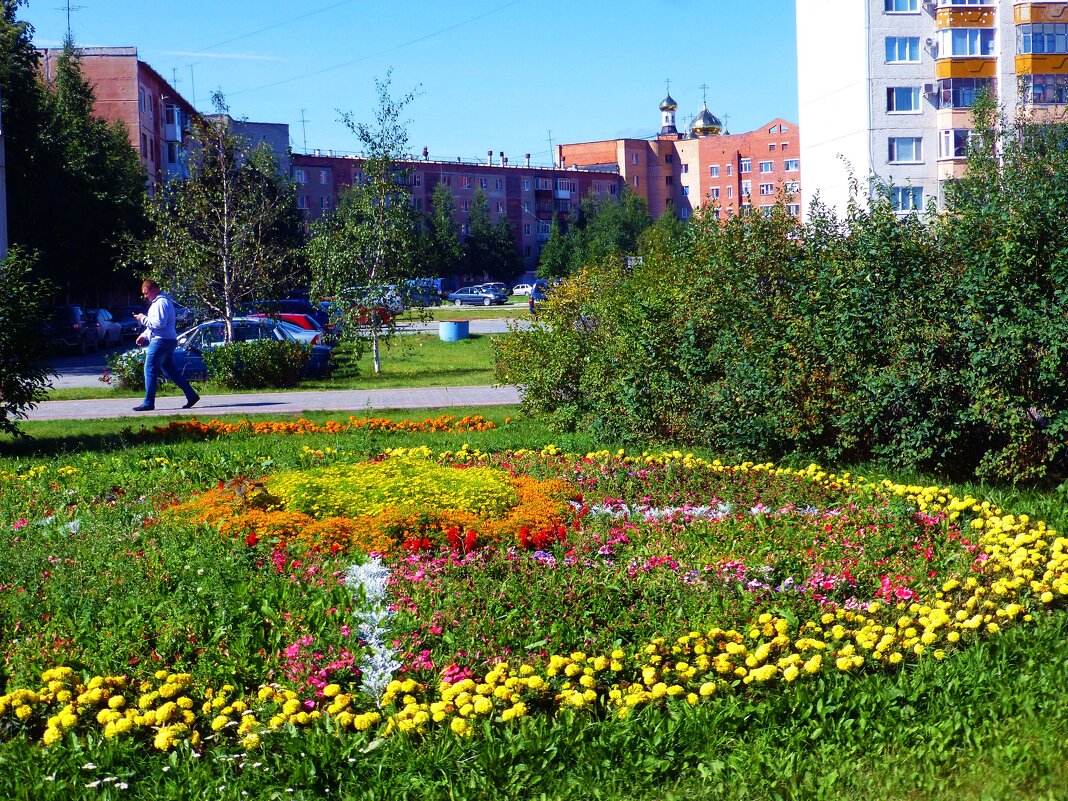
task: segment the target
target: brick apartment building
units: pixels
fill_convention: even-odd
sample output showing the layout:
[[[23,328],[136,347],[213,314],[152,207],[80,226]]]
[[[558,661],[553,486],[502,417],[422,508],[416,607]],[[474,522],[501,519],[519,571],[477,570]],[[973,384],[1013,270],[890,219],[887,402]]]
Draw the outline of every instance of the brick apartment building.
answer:
[[[121,122],[127,129],[131,143],[138,152],[150,187],[183,173],[182,146],[197,111],[179,93],[148,64],[140,60],[135,47],[92,47],[79,49],[82,74],[94,90],[94,113],[105,120]],[[53,80],[56,61],[63,51],[59,49],[39,49],[43,77],[49,81]]]
[[[724,133],[722,123],[704,105],[684,133],[677,129],[675,119],[678,104],[668,95],[660,105],[661,131],[652,139],[621,139],[557,145],[556,160],[571,175],[573,169],[615,171],[629,188],[646,199],[654,219],[669,210],[684,220],[706,203],[717,208],[721,216],[748,210],[752,207],[770,209],[781,191],[789,194],[788,207],[791,213],[800,215],[801,198],[798,125],[779,117],[753,131],[739,134]]]
[[[414,160],[399,162],[408,172],[408,182],[414,208],[425,213],[431,212],[431,199],[437,184],[444,183],[451,189],[455,205],[454,220],[462,235],[466,230],[476,192],[481,189],[487,198],[491,220],[495,223],[504,216],[515,231],[517,248],[525,270],[535,270],[541,250],[548,238],[553,215],[559,215],[564,225],[583,197],[591,193],[618,195],[623,181],[613,165],[604,169],[568,170],[530,166],[528,155],[522,164],[511,164],[505,154],[489,155],[488,162]],[[309,222],[336,208],[339,194],[361,178],[362,159],[317,151],[313,154],[292,154],[293,177],[297,185],[298,205]]]

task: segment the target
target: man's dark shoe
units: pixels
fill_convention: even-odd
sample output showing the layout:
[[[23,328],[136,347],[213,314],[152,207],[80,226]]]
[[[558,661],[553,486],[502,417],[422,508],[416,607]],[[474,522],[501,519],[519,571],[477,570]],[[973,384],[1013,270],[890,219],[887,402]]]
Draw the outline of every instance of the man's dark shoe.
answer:
[[[182,409],[189,409],[195,406],[199,401],[201,399],[199,395],[196,395],[194,398],[190,399],[183,405]]]
[[[149,411],[154,410],[154,405],[141,404],[141,405],[133,407],[133,411],[141,412],[142,411]]]

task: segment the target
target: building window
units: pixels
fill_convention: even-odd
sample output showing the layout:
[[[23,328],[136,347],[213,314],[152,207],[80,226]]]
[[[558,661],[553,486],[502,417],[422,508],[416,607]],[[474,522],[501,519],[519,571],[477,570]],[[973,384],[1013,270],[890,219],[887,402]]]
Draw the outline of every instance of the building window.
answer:
[[[787,193],[794,194],[798,194],[800,191],[800,182],[796,181],[789,181],[784,183],[784,189]]]
[[[639,161],[639,157],[637,153],[633,153],[632,156],[632,165],[638,165]]]
[[[175,164],[178,160],[178,156],[179,144],[175,142],[169,142],[167,145],[167,160],[169,164]]]
[[[940,108],[969,108],[973,106],[977,95],[982,90],[992,95],[995,91],[995,83],[993,78],[951,78],[941,80],[939,84],[940,94]]]
[[[503,178],[495,178],[495,190],[503,190],[504,186],[504,182]]]
[[[919,87],[888,87],[887,92],[887,111],[891,113],[920,113],[920,92]]]
[[[413,173],[411,177],[413,187],[422,187],[422,177],[421,173]]]
[[[689,192],[690,188],[689,186],[682,186],[682,194],[687,197],[689,196]]]
[[[751,158],[742,158],[740,161],[740,173],[745,174],[751,172]]]
[[[781,143],[780,148],[782,151],[786,151],[788,148],[789,144],[788,142],[785,142]]]
[[[329,183],[329,172],[326,170],[319,170],[320,184],[325,185]]]
[[[681,164],[681,172],[684,174],[689,173],[688,164]]]
[[[422,198],[417,197],[413,197],[413,205],[414,209],[421,212],[423,207],[422,202]]]
[[[685,220],[689,219],[693,211],[688,206],[684,206],[680,208],[679,213],[680,219]]]
[[[887,36],[885,40],[885,59],[887,63],[920,63],[920,42],[919,37],[907,37]]]
[[[939,57],[952,56],[995,56],[994,44],[996,31],[992,28],[953,28],[940,30],[938,34]]]
[[[727,164],[726,167],[726,176],[730,177],[733,173],[733,165],[731,164]]]
[[[527,224],[524,224],[524,235],[530,235],[531,233],[531,226],[529,223],[525,223]]]
[[[527,213],[530,213],[530,203],[528,202],[524,202],[523,205],[523,211]]]
[[[297,200],[297,208],[300,210],[306,210],[308,207],[307,199],[306,196],[298,195]]]
[[[1068,104],[1068,75],[1042,74],[1024,75],[1020,77],[1020,89],[1021,103],[1037,105]]]
[[[907,212],[922,209],[923,199],[923,192],[922,187],[894,187],[891,191],[891,202],[895,211],[900,212]]]
[[[751,181],[747,180],[743,180],[741,186],[741,193],[744,197],[751,194]]]
[[[530,257],[532,253],[532,248],[529,246],[525,246],[524,250],[524,254],[526,257]]]
[[[759,172],[765,174],[773,172],[773,161],[760,161],[758,167],[759,165]]]
[[[751,209],[751,204],[745,203],[741,203],[739,211],[742,216],[749,216]]]
[[[480,177],[478,180],[479,188],[485,190],[488,186],[488,182],[486,178]]]
[[[759,186],[759,194],[763,196],[768,196],[774,194],[774,185],[771,183],[760,183]]]
[[[799,171],[799,159],[786,159],[784,162],[784,170],[788,172],[794,172]]]
[[[776,149],[776,144],[774,143],[770,143],[769,142],[768,147],[769,152],[771,151],[775,151]]]
[[[800,204],[788,204],[786,208],[787,208],[787,213],[795,217],[800,217]]]
[[[939,141],[939,158],[948,159],[963,158],[967,157],[972,133],[971,129],[949,129],[940,132]]]
[[[529,191],[531,188],[531,181],[528,177],[522,180],[522,191]]]
[[[470,227],[469,223],[463,223],[461,226],[461,235],[465,236],[469,235],[470,231]]]
[[[141,147],[142,155],[146,160],[151,158],[147,135],[143,133],[141,135]]]
[[[1068,25],[1061,23],[1036,23],[1019,25],[1016,29],[1017,35],[1017,54],[1061,54],[1068,53]]]
[[[330,196],[320,196],[320,205],[321,209],[326,210],[330,208]]]
[[[471,178],[467,176],[463,176],[461,180],[461,188],[466,189],[470,189],[472,184]]]
[[[673,154],[669,153],[665,155],[665,163],[669,164],[673,162]]]
[[[496,205],[496,209],[498,214],[504,214],[504,201],[497,201]]]
[[[666,175],[665,180],[666,185],[670,186],[674,184],[673,176],[667,176]]]
[[[727,198],[729,199],[733,198],[733,187],[728,185],[727,190]]]
[[[462,212],[469,212],[470,206],[470,201],[466,199],[462,201],[461,208]]]
[[[884,0],[884,10],[888,13],[918,13],[918,0]]]
[[[709,192],[709,198],[713,200],[718,200],[720,196],[720,187],[713,187]]]
[[[763,205],[760,207],[762,213],[765,218],[770,218],[773,214],[774,207],[769,205]]]
[[[609,186],[609,194],[612,195],[616,195],[617,193],[617,187],[614,183]]]
[[[720,174],[720,170],[719,165],[710,165],[710,176],[714,178],[718,178]]]
[[[443,175],[440,180],[441,184],[447,187],[451,187],[451,176],[447,175]]]
[[[142,113],[146,112],[146,94],[144,88],[139,88],[138,99],[139,105],[139,109]]]
[[[306,172],[303,168],[299,168],[294,171],[294,175],[296,183],[300,185],[305,185],[307,182],[307,177]]]
[[[889,137],[888,142],[888,163],[919,163],[923,162],[922,149],[922,137]]]
[[[634,176],[633,179],[633,185],[636,189],[639,185],[639,176]]]

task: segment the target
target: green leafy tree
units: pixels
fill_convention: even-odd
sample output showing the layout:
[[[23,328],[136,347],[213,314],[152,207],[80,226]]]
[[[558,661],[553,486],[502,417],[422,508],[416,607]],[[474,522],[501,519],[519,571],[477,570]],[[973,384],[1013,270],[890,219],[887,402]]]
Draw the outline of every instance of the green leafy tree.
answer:
[[[563,278],[569,275],[572,258],[573,240],[566,231],[562,230],[557,216],[555,214],[550,225],[549,237],[541,253],[537,270],[537,277],[544,279]]]
[[[45,365],[39,332],[42,321],[40,307],[47,285],[33,277],[33,260],[17,247],[10,249],[0,264],[0,432],[19,436],[21,432],[18,425],[19,419],[45,397],[51,371]]]
[[[406,184],[406,174],[397,162],[407,157],[408,132],[403,110],[416,98],[413,91],[395,99],[390,93],[390,74],[376,82],[378,104],[372,124],[356,122],[348,112],[341,118],[359,140],[367,156],[362,165],[363,178],[342,195],[336,210],[315,224],[306,252],[316,293],[335,298],[344,337],[360,351],[369,345],[375,374],[381,373],[381,343],[390,341],[397,331],[395,315],[376,313],[379,308],[390,303],[389,285],[399,285],[420,272],[422,215],[414,209]]]
[[[481,278],[496,277],[495,266],[496,255],[495,253],[493,225],[490,217],[487,198],[482,189],[477,189],[472,202],[468,223],[468,232],[465,238],[463,248],[465,273]]]
[[[458,235],[458,229],[453,219],[455,204],[451,188],[440,181],[435,187],[432,196],[428,230],[430,263],[435,275],[442,276],[453,275],[461,271],[463,254]]]
[[[77,49],[69,39],[56,62],[52,85],[44,84],[32,40],[33,28],[15,16],[21,0],[0,0],[0,88],[7,160],[7,183],[10,241],[36,253],[35,274],[50,281],[61,295],[94,300],[113,283],[124,242],[143,231],[144,176],[138,157],[122,124],[105,122],[93,116],[93,92],[81,74]]]
[[[227,109],[223,97],[217,93],[212,97],[218,115],[196,122],[186,177],[171,181],[150,199],[148,209],[152,235],[135,251],[133,261],[146,267],[161,285],[226,321],[227,341],[232,339],[232,319],[241,313],[242,304],[278,295],[294,283],[301,236],[293,183],[278,174],[277,163],[268,144],[251,147],[247,141],[230,130],[225,115]]]

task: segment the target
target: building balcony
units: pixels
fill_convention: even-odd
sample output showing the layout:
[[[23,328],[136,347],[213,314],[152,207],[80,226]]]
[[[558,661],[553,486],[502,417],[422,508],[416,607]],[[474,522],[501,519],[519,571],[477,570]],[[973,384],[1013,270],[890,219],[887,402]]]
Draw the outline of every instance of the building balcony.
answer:
[[[936,78],[940,79],[959,78],[993,78],[997,76],[997,59],[992,57],[969,57],[941,57],[936,60]]]
[[[1016,75],[1068,74],[1068,54],[1028,54],[1026,55],[1017,55],[1015,60]]]
[[[935,20],[936,29],[961,28],[994,27],[996,23],[996,7],[963,8],[949,8],[943,7],[938,9]]]
[[[1014,7],[1014,24],[1039,23],[1049,22],[1054,23],[1068,23],[1068,6],[1063,2],[1017,2]]]

